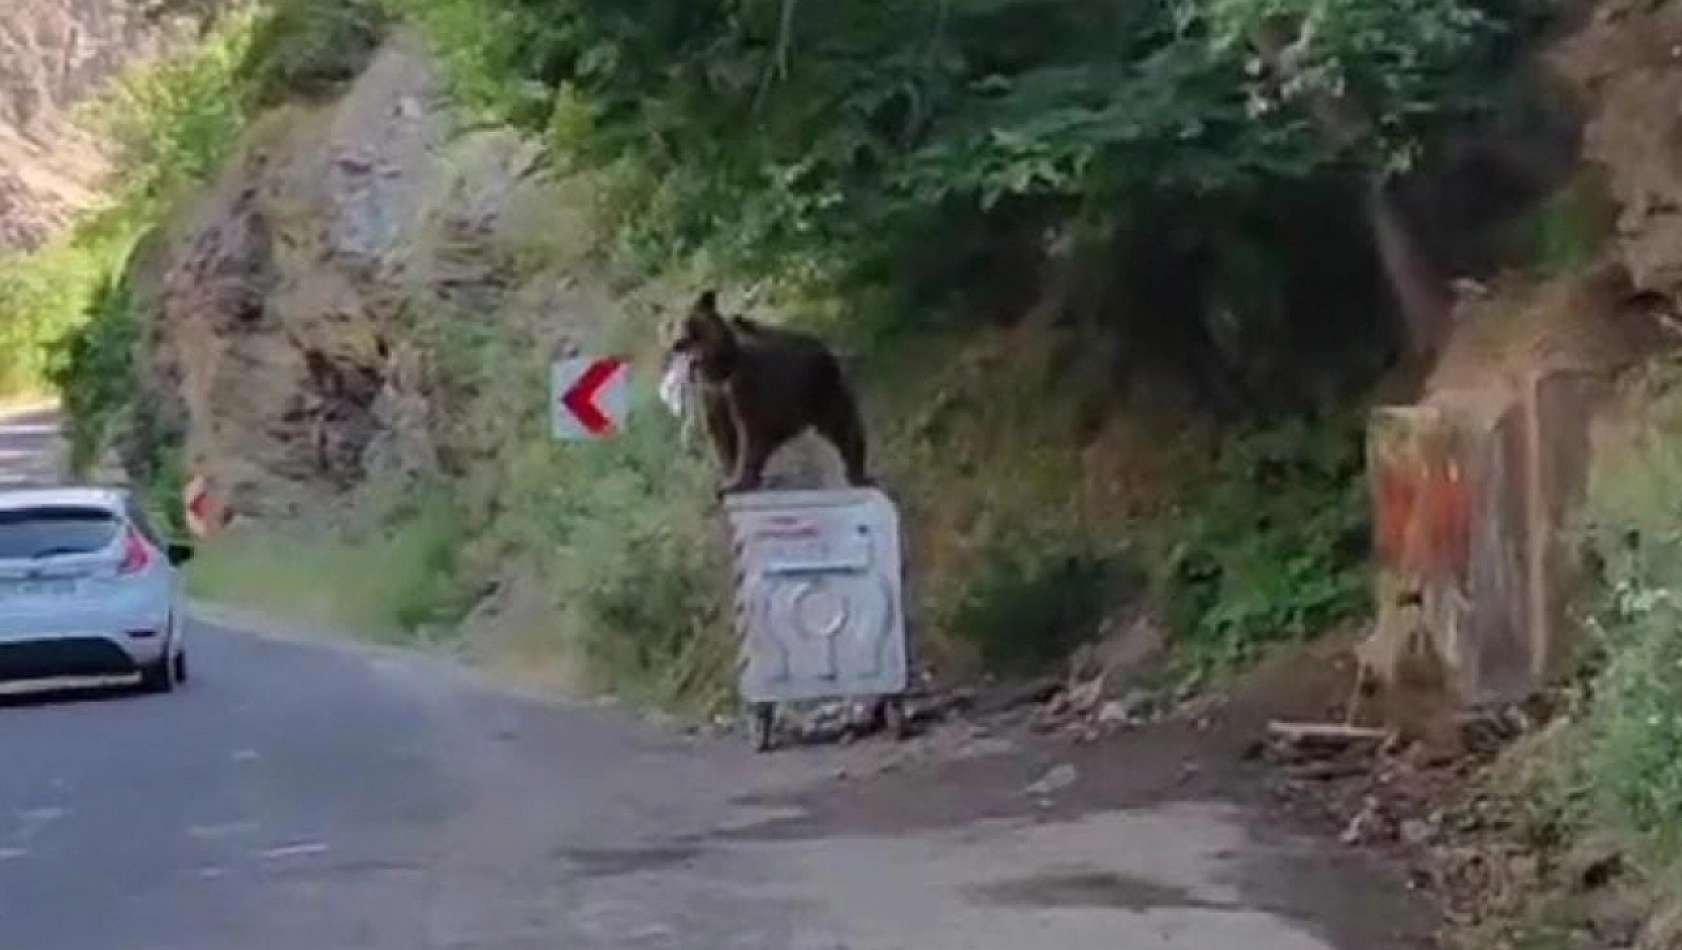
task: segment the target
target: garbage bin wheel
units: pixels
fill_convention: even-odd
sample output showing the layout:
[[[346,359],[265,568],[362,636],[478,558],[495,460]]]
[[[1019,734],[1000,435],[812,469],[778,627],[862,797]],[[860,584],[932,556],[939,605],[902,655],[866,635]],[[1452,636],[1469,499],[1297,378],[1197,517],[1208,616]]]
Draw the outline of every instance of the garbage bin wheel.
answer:
[[[774,744],[775,706],[770,703],[754,704],[751,710],[749,726],[750,741],[754,751],[762,753],[770,751]]]
[[[897,740],[905,740],[911,738],[912,732],[910,717],[903,698],[893,697],[884,701],[882,709],[883,725]]]

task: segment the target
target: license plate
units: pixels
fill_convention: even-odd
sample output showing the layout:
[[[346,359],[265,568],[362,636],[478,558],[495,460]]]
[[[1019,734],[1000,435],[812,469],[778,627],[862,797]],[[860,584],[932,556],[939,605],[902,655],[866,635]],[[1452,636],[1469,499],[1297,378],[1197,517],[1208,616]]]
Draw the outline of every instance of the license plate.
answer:
[[[23,596],[68,596],[75,592],[76,586],[74,580],[62,579],[51,579],[49,580],[30,580],[16,582],[12,587],[14,592]]]

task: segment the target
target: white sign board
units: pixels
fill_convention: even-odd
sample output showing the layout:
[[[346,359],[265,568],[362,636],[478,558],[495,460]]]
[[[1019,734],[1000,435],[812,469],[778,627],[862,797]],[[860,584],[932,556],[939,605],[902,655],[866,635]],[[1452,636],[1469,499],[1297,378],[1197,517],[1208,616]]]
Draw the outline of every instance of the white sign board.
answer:
[[[552,431],[557,440],[606,439],[621,430],[629,412],[629,361],[616,357],[571,357],[554,362],[551,371],[550,400]]]
[[[901,584],[902,559],[898,512],[889,498],[877,489],[849,489],[753,492],[727,496],[725,504],[733,535],[737,570],[737,625],[743,639],[742,697],[752,703],[783,703],[822,699],[899,695],[908,687],[907,652]]]

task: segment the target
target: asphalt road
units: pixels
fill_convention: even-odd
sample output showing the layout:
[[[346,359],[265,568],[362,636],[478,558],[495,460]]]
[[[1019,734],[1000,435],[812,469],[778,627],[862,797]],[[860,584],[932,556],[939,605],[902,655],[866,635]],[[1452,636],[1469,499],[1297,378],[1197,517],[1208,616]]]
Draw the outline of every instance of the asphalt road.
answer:
[[[267,636],[196,622],[190,630],[194,680],[171,696],[109,694],[36,697],[0,705],[0,950],[597,950],[643,948],[682,950],[1153,950],[1375,950],[1413,945],[1411,908],[1386,876],[1310,839],[1271,832],[1231,802],[1110,794],[1100,778],[1106,753],[1090,752],[1066,807],[1045,807],[1021,791],[1067,750],[1022,750],[870,778],[837,778],[837,762],[862,763],[881,749],[813,750],[755,758],[737,742],[689,740],[660,733],[604,708],[540,702],[499,692],[470,675],[424,658]],[[50,416],[0,425],[0,461],[37,467],[50,447]]]

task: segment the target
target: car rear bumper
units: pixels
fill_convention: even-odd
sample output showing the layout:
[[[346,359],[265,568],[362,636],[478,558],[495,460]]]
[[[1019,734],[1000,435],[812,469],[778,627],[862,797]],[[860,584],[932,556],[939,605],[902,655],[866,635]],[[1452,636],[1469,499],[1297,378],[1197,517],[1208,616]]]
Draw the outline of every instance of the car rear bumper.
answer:
[[[157,661],[168,650],[169,632],[165,624],[152,629],[111,634],[93,633],[40,634],[27,637],[0,636],[0,681],[41,679],[65,677],[96,677],[130,675]]]
[[[20,642],[0,643],[0,680],[27,680],[66,677],[95,677],[125,675],[135,673],[139,665],[133,655],[108,637],[84,637]]]

